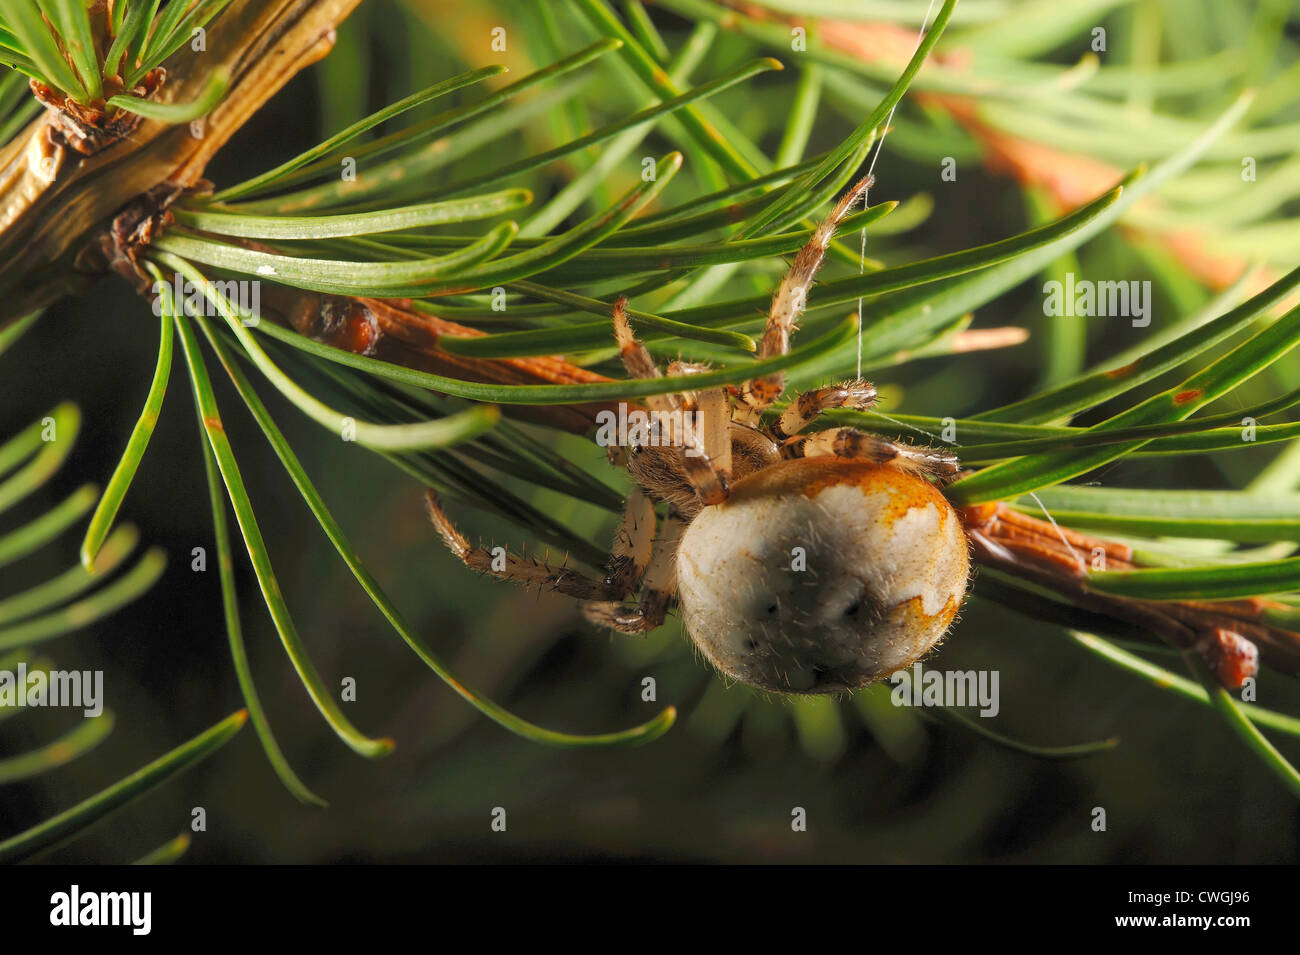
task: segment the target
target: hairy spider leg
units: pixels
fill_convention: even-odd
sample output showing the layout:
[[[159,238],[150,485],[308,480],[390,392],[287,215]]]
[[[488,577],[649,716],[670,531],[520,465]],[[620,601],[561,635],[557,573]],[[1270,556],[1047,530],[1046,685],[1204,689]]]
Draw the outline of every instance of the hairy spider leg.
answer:
[[[605,583],[619,599],[625,597],[633,591],[645,573],[652,557],[656,519],[653,503],[647,494],[638,487],[629,494],[625,504],[623,517],[612,546]]]
[[[635,338],[628,320],[628,299],[620,296],[613,305],[612,314],[616,342],[620,350],[620,358],[630,378],[651,379],[661,377],[660,371],[645,345]],[[654,412],[671,412],[680,409],[680,398],[672,393],[646,396],[642,400]]]
[[[680,460],[684,475],[701,502],[707,505],[719,503],[728,496],[727,472],[720,467],[714,456],[722,454],[722,446],[726,443],[726,458],[730,453],[729,443],[721,441],[711,448],[690,428],[677,429],[673,422],[679,418],[685,420],[683,412],[698,410],[698,398],[693,392],[684,396],[676,394],[649,396],[645,399],[653,418],[657,419],[662,430],[667,430],[680,448]],[[660,372],[645,346],[634,337],[627,316],[627,299],[621,296],[613,306],[613,320],[616,339],[624,366],[632,378],[659,378]],[[703,371],[705,366],[678,364],[677,368],[687,374]],[[710,412],[716,414],[718,407],[711,405]],[[719,427],[711,426],[711,430],[720,431]]]
[[[430,489],[426,494],[426,505],[433,525],[454,555],[471,568],[499,579],[513,581],[527,585],[537,585],[582,600],[617,599],[620,595],[616,587],[567,567],[555,567],[545,562],[516,555],[502,548],[489,549],[471,545],[444,512],[435,493]]]
[[[797,254],[792,265],[775,292],[759,350],[759,359],[774,357],[788,353],[791,335],[797,330],[797,321],[806,309],[807,296],[838,226],[874,181],[867,175],[840,198],[831,212],[815,231],[806,244]],[[784,372],[775,372],[746,382],[742,390],[742,398],[750,410],[751,418],[755,418],[782,395],[784,388]]]
[[[652,631],[665,621],[670,601],[676,592],[676,561],[681,537],[687,524],[676,515],[670,515],[664,520],[661,538],[656,542],[650,565],[643,579],[641,600],[634,604],[612,601],[583,602],[582,608],[585,616],[594,624],[628,634],[643,634]]]
[[[773,432],[778,439],[785,439],[796,434],[827,410],[841,408],[865,411],[875,407],[878,393],[873,383],[860,379],[801,392],[787,407],[773,427]]]
[[[943,484],[952,481],[958,475],[960,468],[956,455],[946,449],[926,447],[891,441],[877,435],[851,428],[841,428],[817,432],[797,438],[786,446],[793,457],[809,457],[831,455],[842,458],[869,461],[914,472]]]
[[[716,388],[681,394],[683,411],[695,422],[694,427],[685,429],[682,438],[682,463],[688,479],[705,505],[721,503],[729,494],[729,482],[732,471],[730,429],[731,416],[729,399],[724,389]],[[709,367],[701,363],[676,361],[668,366],[670,377],[704,373]]]

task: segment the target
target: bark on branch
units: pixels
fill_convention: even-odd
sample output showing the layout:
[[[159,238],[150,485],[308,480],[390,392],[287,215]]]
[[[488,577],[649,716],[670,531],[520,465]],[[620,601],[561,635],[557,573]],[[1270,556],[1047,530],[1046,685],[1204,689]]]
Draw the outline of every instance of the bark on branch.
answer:
[[[145,119],[126,138],[89,157],[66,148],[51,134],[56,117],[48,112],[33,122],[24,133],[0,149],[0,303],[0,327],[75,290],[77,255],[109,228],[118,212],[168,182],[181,190],[197,185],[213,156],[290,78],[328,53],[334,42],[334,31],[361,0],[237,0],[209,26],[205,53],[186,48],[167,63],[168,80],[157,96],[160,102],[183,102],[196,98],[216,70],[228,70],[231,87],[222,102],[197,124],[175,126]]]

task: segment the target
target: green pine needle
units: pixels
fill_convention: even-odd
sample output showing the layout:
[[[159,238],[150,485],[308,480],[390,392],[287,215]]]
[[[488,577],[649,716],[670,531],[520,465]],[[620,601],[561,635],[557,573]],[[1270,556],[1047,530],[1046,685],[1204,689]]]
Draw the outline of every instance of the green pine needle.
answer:
[[[25,859],[53,847],[85,830],[211,755],[227,743],[243,727],[248,714],[241,710],[137,771],[69,809],[32,828],[0,842],[0,862]]]

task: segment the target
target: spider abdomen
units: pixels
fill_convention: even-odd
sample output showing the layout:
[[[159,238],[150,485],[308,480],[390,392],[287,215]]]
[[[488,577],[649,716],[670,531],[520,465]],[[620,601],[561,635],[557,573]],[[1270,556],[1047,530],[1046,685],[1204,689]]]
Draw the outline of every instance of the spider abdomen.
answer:
[[[956,615],[966,591],[970,566],[967,540],[959,516],[941,493],[922,477],[895,467],[828,457],[788,460],[738,481],[726,503],[702,509],[683,535],[677,559],[678,597],[687,631],[706,658],[726,675],[759,688],[786,693],[828,693],[861,687],[907,667],[939,643]]]

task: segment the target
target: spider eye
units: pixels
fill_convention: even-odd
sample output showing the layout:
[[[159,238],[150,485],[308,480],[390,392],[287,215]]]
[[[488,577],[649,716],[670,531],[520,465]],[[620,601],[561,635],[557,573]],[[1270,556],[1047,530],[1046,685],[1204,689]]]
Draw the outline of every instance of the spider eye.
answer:
[[[776,603],[770,605],[767,609],[767,614],[774,614],[778,611],[778,607]]]
[[[856,618],[861,608],[861,601],[856,601],[844,610],[844,616],[851,618]]]

